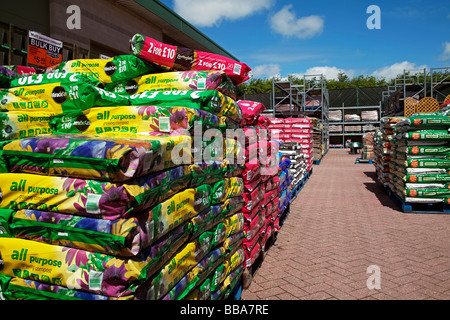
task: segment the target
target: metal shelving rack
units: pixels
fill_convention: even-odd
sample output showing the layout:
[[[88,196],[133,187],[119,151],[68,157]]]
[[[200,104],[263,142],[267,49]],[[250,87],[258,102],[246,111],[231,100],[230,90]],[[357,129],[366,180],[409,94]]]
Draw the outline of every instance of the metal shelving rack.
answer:
[[[272,109],[265,112],[270,113],[275,117],[305,117],[305,116],[318,118],[321,122],[323,126],[322,135],[322,143],[325,147],[325,155],[328,150],[329,142],[329,127],[328,123],[329,103],[329,94],[323,74],[314,74],[310,75],[305,75],[300,79],[302,84],[295,84],[290,76],[285,80],[277,80],[275,78],[272,82]]]
[[[383,108],[386,112],[386,115],[397,114],[403,114],[405,99],[411,97],[418,101],[422,98],[427,97],[435,98],[440,103],[442,103],[448,94],[448,91],[450,87],[450,74],[440,80],[437,77],[437,73],[442,72],[450,73],[450,67],[439,67],[437,68],[430,68],[428,73],[426,68],[422,69],[404,69],[403,74],[394,79],[394,85],[388,86],[386,90],[382,93],[382,102]]]
[[[340,107],[333,107],[328,109],[333,110],[342,110],[342,117],[341,121],[329,121],[329,125],[342,125],[342,131],[338,132],[330,132],[329,135],[331,141],[331,137],[342,137],[342,147],[345,148],[345,139],[349,137],[355,137],[362,136],[366,133],[365,131],[357,132],[347,132],[344,127],[347,125],[355,126],[356,125],[372,125],[380,127],[381,123],[381,103],[377,106],[369,106],[345,107],[344,104]],[[360,111],[365,110],[378,110],[378,121],[345,121],[345,111],[350,110],[356,110]]]

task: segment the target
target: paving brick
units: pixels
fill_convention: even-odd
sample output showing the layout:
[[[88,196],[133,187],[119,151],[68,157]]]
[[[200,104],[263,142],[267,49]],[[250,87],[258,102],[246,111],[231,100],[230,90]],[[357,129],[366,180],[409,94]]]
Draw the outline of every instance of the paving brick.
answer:
[[[391,200],[382,185],[376,182],[375,168],[371,165],[354,163],[357,155],[351,155],[344,149],[330,149],[320,165],[313,167],[314,172],[291,206],[290,212],[278,235],[276,242],[269,250],[260,268],[256,273],[249,288],[243,290],[242,299],[322,300],[329,299],[376,299],[385,300],[408,299],[431,299],[448,300],[450,296],[450,238],[448,234],[450,223],[449,215],[437,214],[409,214],[401,212],[398,205]],[[366,282],[370,274],[365,272],[370,265],[380,266],[381,290],[368,290]]]

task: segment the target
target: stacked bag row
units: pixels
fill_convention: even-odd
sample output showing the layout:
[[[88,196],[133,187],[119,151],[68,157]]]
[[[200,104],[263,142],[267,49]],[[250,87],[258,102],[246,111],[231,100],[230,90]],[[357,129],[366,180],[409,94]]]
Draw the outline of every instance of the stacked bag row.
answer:
[[[321,160],[325,153],[325,145],[322,140],[324,128],[323,124],[318,118],[312,117],[311,118],[312,131],[313,141],[313,159],[319,161]]]
[[[450,181],[448,172],[450,168],[450,118],[446,112],[437,112],[429,114],[415,114],[400,121],[395,126],[394,143],[391,156],[389,188],[405,202],[412,203],[439,203],[450,204]]]
[[[228,139],[196,142],[199,137],[195,127],[198,122],[202,130],[213,128],[223,132],[227,129],[240,127],[242,112],[236,101],[238,97],[237,84],[225,71],[192,69],[182,72],[173,67],[163,67],[149,57],[135,53],[105,60],[93,59],[66,61],[44,74],[10,80],[9,87],[1,90],[2,131],[1,139],[0,186],[2,193],[0,204],[0,285],[2,296],[7,299],[222,299],[228,296],[242,274],[245,256],[242,246],[244,238],[244,199],[243,166],[237,162],[244,150],[236,140]],[[225,151],[235,157],[234,162],[224,158]]]
[[[362,159],[373,160],[375,155],[374,150],[374,139],[375,131],[370,132],[364,133],[362,139],[363,145],[361,157]]]
[[[245,238],[243,242],[243,246],[245,253],[244,278],[244,286],[248,285],[248,277],[256,261],[263,253],[267,243],[279,224],[280,196],[279,164],[281,159],[278,151],[279,145],[277,141],[271,140],[268,128],[268,119],[260,113],[265,110],[265,106],[257,101],[241,100],[237,102],[241,108],[243,116],[242,128],[245,136],[245,162],[242,177],[244,184],[244,198],[245,204],[242,210],[245,222],[244,226]]]
[[[389,177],[391,158],[391,152],[393,144],[394,126],[401,118],[397,117],[382,117],[381,122],[380,129],[376,130],[373,139],[374,149],[374,162],[373,160],[378,181],[383,184],[383,186],[387,188],[389,183]]]
[[[312,167],[314,159],[314,149],[313,130],[313,126],[311,118],[271,118],[269,128],[271,132],[272,136],[276,136],[278,140],[284,143],[287,142],[294,142],[302,148],[302,152],[307,160],[307,165],[306,170],[310,171]]]
[[[283,142],[280,146],[280,151],[283,157],[289,160],[290,163],[285,170],[288,170],[286,174],[287,180],[285,181],[289,181],[289,191],[292,191],[308,173],[309,159],[307,159],[302,151],[303,150],[302,145],[296,142]]]

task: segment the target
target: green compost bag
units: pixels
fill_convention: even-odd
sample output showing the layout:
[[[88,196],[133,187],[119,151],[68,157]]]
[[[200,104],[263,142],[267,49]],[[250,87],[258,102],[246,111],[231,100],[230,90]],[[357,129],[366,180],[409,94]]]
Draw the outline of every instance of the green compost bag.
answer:
[[[182,71],[166,72],[151,74],[147,74],[130,80],[112,83],[105,86],[105,89],[124,95],[130,95],[146,91],[161,91],[184,90],[200,91],[209,90],[216,90],[233,99],[238,101],[239,93],[239,89],[230,79],[225,72],[221,71],[208,70],[206,71]]]
[[[119,55],[108,59],[79,59],[66,61],[52,67],[47,70],[49,72],[77,73],[91,76],[105,84],[114,82],[118,82],[131,79],[146,74],[153,73],[162,71],[159,67],[152,63],[147,62],[133,55]]]
[[[55,114],[59,114],[64,112],[85,110],[95,106],[113,106],[128,105],[129,101],[126,97],[110,92],[104,90],[95,86],[88,82],[53,82],[37,85],[29,85],[0,90],[0,111],[6,112],[13,111],[30,112],[28,113],[50,112]]]
[[[400,160],[396,160],[397,163],[400,164],[404,165],[405,167],[414,168],[450,168],[450,160],[446,159],[428,158],[430,159],[418,159]]]
[[[450,174],[407,174],[403,176],[402,175],[402,179],[407,182],[416,183],[434,183],[438,182],[443,183],[450,183]]]
[[[398,122],[398,127],[404,126],[408,126],[412,128],[424,127],[445,126],[450,126],[450,116],[443,114],[416,114]]]
[[[403,137],[408,140],[413,140],[418,141],[416,140],[437,141],[449,141],[450,139],[450,134],[448,130],[417,130],[419,131],[415,131],[407,132],[403,133]]]
[[[241,123],[242,115],[242,111],[238,104],[232,99],[215,90],[208,90],[204,91],[154,91],[152,92],[146,91],[129,96],[129,104],[133,106],[160,106],[181,107],[185,107],[203,110],[219,116],[226,116],[237,123]]]
[[[12,80],[11,84],[11,88],[29,86],[41,85],[57,83],[66,85],[68,84],[87,83],[92,85],[97,86],[101,84],[101,82],[90,75],[74,73],[57,72],[55,73],[50,73],[30,75]]]
[[[409,155],[416,155],[420,156],[425,155],[442,155],[446,156],[450,155],[450,146],[428,146],[424,145],[426,146],[399,146],[395,148],[395,151],[401,153],[405,153]]]
[[[439,188],[437,189],[411,189],[403,188],[400,186],[396,187],[403,192],[403,193],[406,197],[417,198],[446,198],[450,197],[450,189]]]

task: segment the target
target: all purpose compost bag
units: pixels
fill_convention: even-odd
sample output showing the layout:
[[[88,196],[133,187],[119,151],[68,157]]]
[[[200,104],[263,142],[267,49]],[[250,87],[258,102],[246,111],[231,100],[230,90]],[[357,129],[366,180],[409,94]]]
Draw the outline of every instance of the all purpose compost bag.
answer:
[[[155,200],[168,197],[164,193],[168,191],[167,186],[150,195],[157,196],[144,203],[139,203],[136,198],[140,196],[139,187],[132,184],[116,184],[102,181],[46,176],[40,176],[32,174],[8,174],[2,173],[0,177],[0,188],[2,192],[0,207],[7,209],[25,209],[55,212],[113,220],[131,215],[138,210],[155,204]],[[203,192],[197,192],[193,189],[187,189],[183,191],[192,197],[196,196],[194,208],[201,207],[204,196],[211,187],[207,186],[199,189]],[[149,199],[147,195],[138,200]],[[190,202],[186,199],[185,204]],[[175,196],[180,196],[178,192]]]
[[[152,92],[146,91],[134,94],[128,97],[129,101],[129,105],[136,106],[158,106],[185,107],[203,110],[219,116],[225,116],[240,124],[242,116],[242,112],[238,104],[232,99],[215,90],[208,90],[204,91],[154,91]]]
[[[16,139],[28,137],[34,137],[39,135],[52,134],[52,130],[50,126],[50,122],[56,114],[53,112],[48,112],[44,111],[40,112],[29,112],[11,111],[9,112],[0,112],[0,141]]]
[[[10,277],[0,274],[0,286],[2,295],[5,300],[85,300],[122,300],[131,299],[133,296],[129,296],[122,298],[109,297],[79,290],[71,289],[57,285],[50,285],[39,281],[14,277]]]
[[[102,180],[107,181],[123,181],[142,176],[149,173],[161,171],[178,165],[172,161],[172,152],[175,147],[191,147],[191,137],[182,135],[166,137],[156,137],[148,136],[145,140],[122,138],[75,135],[42,135],[44,136],[14,140],[3,145],[3,155],[9,162],[11,172],[24,172],[49,175]]]
[[[18,111],[30,113],[49,112],[56,114],[73,111],[85,110],[95,106],[112,106],[129,105],[129,101],[127,97],[110,92],[104,90],[95,86],[88,82],[81,81],[75,82],[54,82],[43,84],[33,85],[29,85],[0,90],[0,111]],[[76,76],[81,78],[81,75]]]
[[[91,135],[110,133],[136,135],[148,135],[152,132],[171,133],[183,130],[192,131],[197,123],[201,123],[202,129],[205,130],[211,128],[229,128],[229,123],[228,118],[217,116],[209,112],[203,110],[183,107],[139,106],[121,106],[105,108],[101,107],[97,108],[94,107],[84,111],[72,112],[54,116],[50,122],[50,127],[55,134],[80,133]]]
[[[224,71],[233,82],[238,85],[250,78],[252,69],[245,64],[220,55],[182,47],[170,45],[140,34],[135,34],[130,41],[133,54],[145,60],[167,68],[170,70],[215,70]]]
[[[216,90],[233,99],[237,100],[239,96],[239,89],[229,78],[224,71],[181,71],[165,72],[145,75],[125,81],[111,83],[106,85],[104,89],[124,95],[130,95],[147,91],[160,91],[189,90],[193,91]]]
[[[34,241],[14,238],[0,238],[0,252],[2,269],[0,273],[7,276],[40,281],[46,284],[62,286],[68,288],[114,297],[122,297],[133,294],[137,287],[143,283],[165,263],[170,257],[187,239],[185,232],[180,232],[178,240],[169,242],[163,239],[145,252],[139,259],[123,259],[116,257],[83,250],[47,244]]]
[[[161,201],[162,205],[154,209],[150,210],[149,214],[139,213],[132,217],[112,220],[84,217],[54,212],[47,212],[36,210],[22,210],[0,209],[0,223],[4,228],[3,234],[13,237],[28,239],[36,241],[118,256],[134,256],[153,243],[168,231],[173,230],[168,227],[166,229],[157,227],[165,232],[154,232],[154,225],[158,226],[163,213],[161,209],[168,203]],[[190,221],[185,226],[184,232],[190,232],[194,235],[203,232],[224,219],[228,215],[237,212],[242,206],[242,202],[234,201],[235,205],[231,202],[213,206],[205,209],[189,220],[189,218],[202,208],[196,206],[194,211],[193,206],[188,203],[196,200],[192,196],[194,190],[186,189],[178,195],[169,199],[169,204],[173,203],[177,206],[173,216],[180,217],[173,225],[177,225],[180,221]],[[195,189],[201,192],[202,187]]]
[[[104,84],[131,79],[149,73],[161,72],[161,69],[156,65],[143,60],[133,55],[119,55],[108,59],[79,59],[66,61],[47,69],[47,72],[51,74],[52,72],[63,73],[77,73],[90,76],[100,81]]]
[[[186,296],[200,283],[206,280],[207,277],[211,279],[210,282],[211,285],[209,289],[215,291],[230,273],[234,269],[243,264],[244,258],[244,253],[243,249],[236,246],[233,252],[229,253],[225,256],[220,255],[220,251],[217,249],[212,251],[205,257],[175,285],[173,289],[168,292],[161,300],[181,300]]]
[[[57,73],[43,74],[39,74],[31,75],[14,79],[11,83],[11,88],[13,89],[17,87],[32,86],[38,85],[55,84],[53,83],[62,84],[68,84],[87,83],[97,87],[101,82],[90,75],[85,74],[69,73],[63,73],[59,72]]]
[[[226,255],[229,244],[223,244],[226,239],[239,234],[243,228],[243,221],[242,214],[238,214],[232,216],[225,221],[220,223],[216,226],[197,237],[180,248],[173,256],[170,262],[165,265],[148,284],[147,290],[138,291],[137,296],[143,299],[148,299],[153,300],[162,298],[193,268],[206,256],[209,254],[214,256],[213,261],[220,258],[222,262]],[[141,287],[145,289],[147,285]]]

